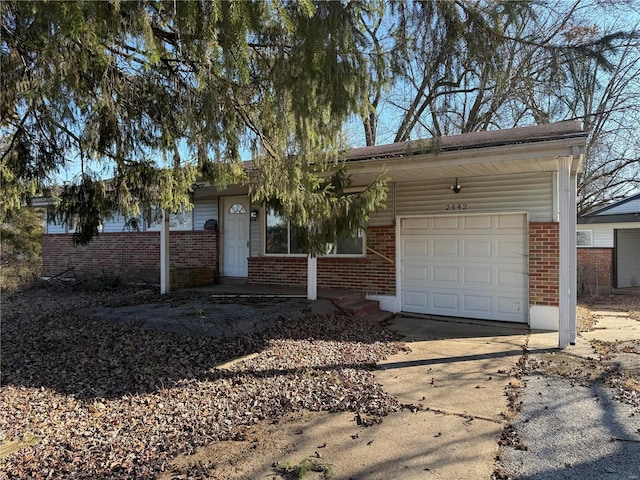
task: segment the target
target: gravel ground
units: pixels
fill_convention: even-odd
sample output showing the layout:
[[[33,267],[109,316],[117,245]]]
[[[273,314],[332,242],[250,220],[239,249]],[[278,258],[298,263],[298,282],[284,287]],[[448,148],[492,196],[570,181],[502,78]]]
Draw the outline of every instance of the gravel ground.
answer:
[[[593,340],[590,348],[584,339],[579,339],[587,346],[580,355],[559,351],[524,356],[521,361],[522,371],[522,386],[512,393],[512,406],[515,413],[515,419],[505,427],[497,470],[493,478],[504,479],[535,480],[575,479],[640,480],[640,341],[634,340],[609,342]],[[600,328],[592,310],[610,309],[627,312],[628,318],[640,320],[640,297],[609,297],[611,305],[581,306],[578,310],[578,326],[580,333]]]
[[[221,331],[215,325],[217,300],[202,304],[202,294],[173,294],[166,297],[119,290],[114,292],[86,292],[63,288],[39,289],[2,297],[2,376],[0,420],[0,479],[80,478],[85,479],[154,478],[172,471],[176,478],[186,478],[171,462],[175,455],[194,452],[197,447],[221,440],[240,438],[247,427],[301,410],[360,412],[367,421],[377,421],[381,416],[403,408],[376,384],[371,370],[377,361],[404,348],[388,329],[335,312],[317,316],[305,305],[303,315],[285,315],[292,305],[276,300],[252,305],[256,310],[278,307],[275,320],[259,322],[262,328],[230,338],[228,327],[220,338],[204,334],[181,334],[144,328],[137,321],[119,322],[93,316],[88,312],[142,305],[163,305],[165,310],[191,308],[199,316],[210,314],[207,321],[209,332]],[[224,369],[216,368],[222,361],[249,354],[258,355]],[[205,473],[189,472],[187,478],[206,478]]]
[[[623,480],[640,479],[640,409],[613,399],[615,391],[600,384],[585,386],[566,378],[535,375],[528,377],[519,399],[521,403],[521,409],[513,426],[520,436],[521,449],[503,447],[501,453],[504,472],[518,479],[554,480],[563,479]]]

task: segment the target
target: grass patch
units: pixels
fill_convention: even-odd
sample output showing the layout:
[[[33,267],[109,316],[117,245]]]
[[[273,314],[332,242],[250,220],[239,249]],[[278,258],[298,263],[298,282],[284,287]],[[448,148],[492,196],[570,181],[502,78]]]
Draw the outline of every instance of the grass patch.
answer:
[[[628,312],[629,317],[634,319],[640,321],[640,295],[632,295],[616,294],[618,295],[599,296],[594,296],[582,297],[577,308],[578,331],[590,331],[580,329],[580,323],[584,321],[584,326],[588,327],[593,318],[589,309],[597,309],[604,308],[616,311],[621,311]]]
[[[597,340],[594,339],[590,342],[598,354],[607,357],[619,353],[640,354],[640,341],[634,340],[609,342]]]
[[[597,320],[592,313],[590,308],[582,305],[578,305],[576,311],[576,324],[578,332],[588,332],[594,330]]]
[[[37,444],[41,440],[37,437],[36,437],[29,433],[25,433],[22,439],[9,441],[4,443],[0,444],[0,460],[4,460],[8,456],[18,451],[23,449]]]
[[[287,478],[294,479],[305,479],[309,473],[314,472],[322,474],[321,478],[326,479],[332,478],[331,468],[323,464],[312,458],[306,458],[297,464],[293,465],[287,462],[286,464],[278,463],[275,467],[276,471]]]
[[[623,382],[623,387],[624,389],[629,391],[633,391],[637,393],[640,393],[640,380],[637,378],[628,377],[630,378],[626,378]]]
[[[547,375],[558,376],[595,381],[599,380],[605,377],[610,370],[610,366],[601,362],[572,355],[562,352],[554,352],[536,355],[535,359],[531,359],[531,364],[537,372]]]

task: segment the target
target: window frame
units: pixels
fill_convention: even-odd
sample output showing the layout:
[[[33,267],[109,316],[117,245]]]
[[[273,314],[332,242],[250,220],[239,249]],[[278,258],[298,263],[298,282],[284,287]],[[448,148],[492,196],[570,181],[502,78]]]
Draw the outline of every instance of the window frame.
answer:
[[[591,229],[579,229],[577,230],[576,231],[576,247],[579,248],[593,248],[593,230]],[[581,233],[584,234],[588,234],[588,244],[580,244],[579,239]]]
[[[263,244],[262,248],[264,256],[275,257],[288,257],[307,258],[307,253],[290,253],[291,249],[291,222],[286,219],[287,231],[287,253],[273,253],[267,252],[268,219],[269,212],[274,211],[267,206],[264,210],[263,220],[264,218],[263,239]],[[367,249],[367,241],[366,229],[363,228],[359,230],[362,232],[362,253],[351,253],[345,254],[335,253],[320,255],[321,257],[332,258],[365,258]],[[336,243],[337,240],[333,242]]]

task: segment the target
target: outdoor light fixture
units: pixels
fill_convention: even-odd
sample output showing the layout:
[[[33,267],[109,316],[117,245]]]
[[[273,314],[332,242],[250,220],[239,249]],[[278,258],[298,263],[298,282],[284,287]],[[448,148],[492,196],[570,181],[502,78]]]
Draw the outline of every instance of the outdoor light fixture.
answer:
[[[455,179],[455,184],[451,185],[450,188],[454,193],[459,193],[461,190],[461,186],[462,185],[458,184],[458,178]]]

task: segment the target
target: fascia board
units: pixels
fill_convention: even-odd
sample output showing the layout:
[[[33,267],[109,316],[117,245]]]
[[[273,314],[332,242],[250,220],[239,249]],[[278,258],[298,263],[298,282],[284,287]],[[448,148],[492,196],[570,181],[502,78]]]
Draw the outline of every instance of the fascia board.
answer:
[[[469,165],[488,163],[497,163],[530,159],[551,160],[566,157],[574,157],[574,147],[578,148],[581,153],[584,149],[584,138],[572,138],[547,141],[543,143],[527,143],[454,151],[447,151],[434,154],[427,154],[405,157],[362,160],[346,162],[347,171],[363,173],[379,171],[382,167],[390,171],[397,169],[401,170],[422,169],[433,167]],[[575,169],[579,166],[580,162],[576,162]]]

